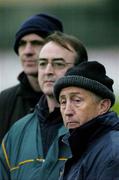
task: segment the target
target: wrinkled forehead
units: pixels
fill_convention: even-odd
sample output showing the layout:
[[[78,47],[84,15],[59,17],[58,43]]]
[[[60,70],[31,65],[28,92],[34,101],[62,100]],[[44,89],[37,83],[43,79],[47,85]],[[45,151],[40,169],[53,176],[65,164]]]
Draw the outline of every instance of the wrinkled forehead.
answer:
[[[61,89],[59,96],[59,97],[67,95],[78,94],[80,94],[82,90],[82,88],[73,86],[68,86],[70,87],[65,87]]]
[[[81,87],[71,86],[66,87],[62,88],[60,92],[59,97],[60,98],[63,96],[68,96],[81,95],[90,96],[94,96],[96,95],[92,92],[88,90]]]

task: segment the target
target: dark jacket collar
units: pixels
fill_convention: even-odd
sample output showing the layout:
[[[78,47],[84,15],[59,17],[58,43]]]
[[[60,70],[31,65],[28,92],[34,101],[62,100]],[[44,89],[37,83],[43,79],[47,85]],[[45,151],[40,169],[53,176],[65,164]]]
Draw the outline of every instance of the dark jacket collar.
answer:
[[[35,102],[39,102],[38,101],[43,93],[42,92],[38,92],[34,91],[34,90],[30,84],[26,75],[24,72],[21,72],[18,77],[19,82],[20,80],[20,85],[17,91],[17,94],[20,95],[21,95],[26,98],[29,98],[34,99],[32,98],[36,99]]]
[[[106,133],[112,129],[119,130],[119,120],[115,112],[109,112],[90,121],[78,128],[74,130],[70,131],[70,135],[71,134],[69,138],[69,142],[71,147],[72,153],[75,157],[78,156],[80,156],[85,150],[88,146],[90,144],[96,139],[102,135]]]
[[[36,112],[38,116],[40,122],[45,123],[49,123],[49,125],[51,125],[55,123],[61,123],[62,125],[62,119],[61,115],[60,110],[59,108],[55,108],[53,112],[51,113],[49,113],[49,110],[46,97],[45,95],[42,95],[36,107]]]
[[[30,91],[34,91],[33,90],[31,86],[25,73],[23,72],[21,72],[18,77],[19,82],[20,80],[21,87],[25,89],[29,89]]]

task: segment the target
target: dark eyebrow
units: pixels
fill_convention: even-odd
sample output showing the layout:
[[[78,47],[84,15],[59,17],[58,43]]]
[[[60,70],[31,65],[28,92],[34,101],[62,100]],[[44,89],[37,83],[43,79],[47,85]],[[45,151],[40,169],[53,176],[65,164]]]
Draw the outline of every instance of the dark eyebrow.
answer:
[[[53,58],[53,61],[61,61],[65,62],[66,61],[62,58]]]
[[[43,40],[33,39],[35,40],[31,40],[28,42],[35,43],[43,44],[45,42]],[[22,39],[19,41],[20,43],[23,42],[23,43],[27,42],[27,40]]]
[[[75,92],[70,93],[71,98],[73,96],[77,96],[81,95],[80,92],[75,91]],[[64,95],[60,95],[59,98],[63,98],[67,95],[62,94]]]
[[[48,60],[45,58],[38,58],[38,60]]]
[[[26,41],[21,39],[19,42],[19,45],[23,43],[24,45],[26,42]]]
[[[37,40],[32,40],[29,42],[34,42],[45,43],[43,42],[45,41],[41,40],[35,39]]]
[[[66,61],[62,58],[54,58],[51,60],[56,61],[61,61],[65,62]],[[49,59],[45,58],[39,58],[39,60],[44,60],[44,61]]]

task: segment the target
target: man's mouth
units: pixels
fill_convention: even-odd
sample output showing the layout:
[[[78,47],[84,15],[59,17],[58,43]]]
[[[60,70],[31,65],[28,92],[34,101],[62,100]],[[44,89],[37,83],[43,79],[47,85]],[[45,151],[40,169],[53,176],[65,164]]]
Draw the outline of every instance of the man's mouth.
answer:
[[[48,80],[43,83],[47,84],[53,84],[55,82],[53,81]]]
[[[79,126],[81,124],[73,121],[69,121],[67,122],[66,123],[66,127],[69,128],[74,128]]]

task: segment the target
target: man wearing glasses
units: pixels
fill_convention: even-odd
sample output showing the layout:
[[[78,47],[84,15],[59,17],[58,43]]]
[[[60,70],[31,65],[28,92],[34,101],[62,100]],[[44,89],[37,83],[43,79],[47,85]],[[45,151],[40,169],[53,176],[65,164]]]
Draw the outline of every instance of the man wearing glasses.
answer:
[[[81,42],[77,38],[61,33],[57,32],[47,37],[45,42],[40,52],[38,62],[38,79],[40,87],[44,94],[41,98],[35,109],[34,113],[28,115],[23,118],[12,126],[10,130],[3,140],[2,144],[2,148],[0,150],[0,179],[23,179],[21,180],[30,179],[35,180],[39,179],[50,180],[57,180],[62,172],[63,170],[63,166],[68,157],[72,156],[71,155],[70,149],[67,143],[65,143],[60,139],[69,131],[64,127],[63,123],[59,108],[59,105],[54,97],[53,92],[53,87],[56,80],[63,76],[68,69],[88,59],[87,52],[85,48]]]

